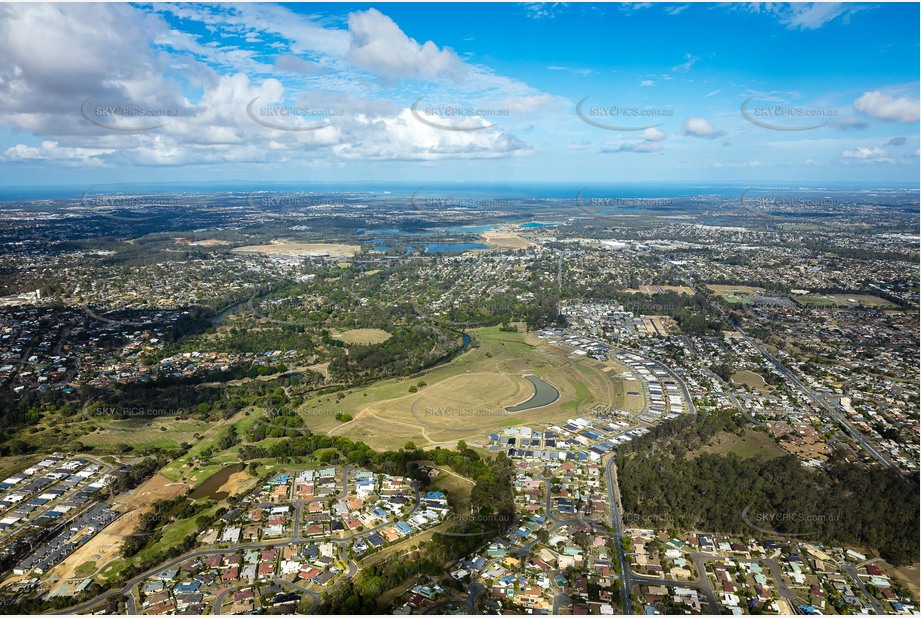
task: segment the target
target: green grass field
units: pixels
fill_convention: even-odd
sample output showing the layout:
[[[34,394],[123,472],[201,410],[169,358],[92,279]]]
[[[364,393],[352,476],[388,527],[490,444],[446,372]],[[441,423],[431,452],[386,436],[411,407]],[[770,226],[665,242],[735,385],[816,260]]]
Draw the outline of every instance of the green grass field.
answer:
[[[743,436],[738,436],[731,433],[722,432],[716,435],[709,444],[690,453],[692,457],[707,453],[723,455],[734,454],[741,458],[748,458],[759,456],[772,458],[787,455],[767,433],[744,429]]]
[[[807,295],[795,297],[796,302],[802,305],[846,307],[894,308],[897,306],[891,302],[879,297],[871,295],[849,294],[828,294],[826,295]]]
[[[733,383],[746,385],[754,389],[763,389],[766,387],[766,383],[761,375],[756,373],[744,370],[740,370],[733,373],[731,377]]]
[[[340,400],[330,395],[309,400],[298,411],[311,431],[347,436],[379,449],[397,449],[409,440],[422,447],[442,446],[450,448],[461,438],[473,446],[482,445],[487,432],[514,425],[559,422],[597,402],[618,406],[625,405],[622,382],[616,373],[606,373],[613,365],[584,358],[573,358],[563,349],[522,333],[507,333],[493,327],[474,330],[473,335],[478,345],[448,364],[434,369],[419,377],[385,380],[366,388],[350,392]],[[513,414],[504,409],[528,400],[534,387],[523,377],[527,375],[535,375],[554,386],[561,393],[558,400],[546,406]],[[344,424],[336,420],[335,413],[351,414],[353,420]],[[410,387],[415,385],[418,392],[411,392]],[[417,387],[421,380],[426,386]]]

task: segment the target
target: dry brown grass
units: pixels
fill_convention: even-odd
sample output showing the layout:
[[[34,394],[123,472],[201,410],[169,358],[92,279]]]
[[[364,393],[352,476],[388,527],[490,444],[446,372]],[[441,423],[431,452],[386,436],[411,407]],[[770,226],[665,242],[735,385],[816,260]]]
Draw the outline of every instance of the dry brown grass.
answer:
[[[391,334],[381,329],[369,328],[359,328],[336,332],[331,336],[348,344],[378,344],[387,341],[391,336]]]
[[[249,253],[258,253],[272,255],[298,256],[311,254],[326,253],[331,256],[350,257],[354,256],[360,249],[358,245],[317,243],[278,242],[266,245],[255,245],[232,248],[232,252]]]

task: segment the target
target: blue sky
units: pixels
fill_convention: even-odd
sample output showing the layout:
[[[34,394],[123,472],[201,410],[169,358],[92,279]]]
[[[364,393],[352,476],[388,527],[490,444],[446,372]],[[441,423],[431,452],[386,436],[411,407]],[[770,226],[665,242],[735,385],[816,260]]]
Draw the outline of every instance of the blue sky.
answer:
[[[294,5],[6,4],[0,8],[0,185],[253,180],[275,181],[662,182],[919,183],[919,4],[812,4],[361,4]]]

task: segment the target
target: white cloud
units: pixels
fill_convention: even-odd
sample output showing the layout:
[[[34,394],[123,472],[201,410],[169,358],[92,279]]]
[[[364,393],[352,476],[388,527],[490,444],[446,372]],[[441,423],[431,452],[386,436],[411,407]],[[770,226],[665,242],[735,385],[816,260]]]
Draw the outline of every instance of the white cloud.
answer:
[[[531,154],[534,149],[513,134],[511,126],[525,114],[546,114],[572,105],[568,100],[545,93],[479,65],[464,63],[452,50],[409,39],[390,18],[373,9],[349,15],[349,30],[316,24],[312,19],[278,6],[157,5],[151,8],[109,4],[59,5],[23,4],[0,7],[0,126],[15,127],[41,137],[43,142],[5,143],[0,159],[10,163],[46,161],[85,166],[159,165],[172,166],[229,162],[307,164],[357,158],[430,160],[508,157]],[[409,109],[412,100],[404,88],[382,94],[383,84],[367,79],[366,70],[394,82],[398,77],[428,81],[422,94],[447,104],[506,110],[510,117],[472,118],[477,124],[502,124],[473,132],[448,131],[428,126],[414,118]],[[89,98],[94,106],[126,105],[178,111],[153,131],[110,131],[81,117],[81,104]],[[293,106],[343,110],[323,127],[305,131],[281,130],[259,125],[245,111],[254,99],[257,106]],[[268,64],[256,61],[257,51],[235,47],[241,40],[271,41],[275,58]],[[270,124],[293,128],[324,124],[301,115],[274,119]],[[170,27],[165,19],[180,19],[198,26],[180,31]],[[193,101],[183,96],[183,78],[199,96]],[[47,39],[47,43],[36,47],[35,38]],[[124,120],[111,125],[146,123]],[[451,80],[464,78],[462,87]]]
[[[291,54],[284,54],[276,57],[274,63],[275,68],[281,71],[300,74],[309,75],[323,71],[323,67],[317,63],[308,61]]]
[[[530,2],[523,5],[527,16],[533,19],[537,19],[554,18],[558,12],[568,5],[564,2]]]
[[[643,80],[639,83],[641,87],[650,87],[655,85],[655,81],[651,80]]]
[[[791,13],[782,20],[789,28],[805,30],[816,29],[833,20],[845,14],[850,10],[843,3],[825,2],[819,3],[805,3],[801,5],[794,4],[789,6]]]
[[[582,76],[586,76],[598,73],[594,69],[586,68],[577,68],[565,66],[557,65],[550,65],[545,68],[554,71],[565,71],[573,73]]]
[[[851,15],[866,9],[867,5],[853,3],[825,2],[782,3],[776,2],[757,2],[753,3],[733,5],[737,9],[770,15],[776,18],[790,30],[815,30],[839,18],[846,22]]]
[[[0,155],[0,159],[9,162],[22,162],[55,161],[69,163],[79,163],[91,166],[103,166],[102,156],[114,152],[114,150],[64,147],[53,141],[43,141],[39,147],[33,147],[20,144],[10,147]]]
[[[513,135],[491,128],[480,131],[444,131],[419,122],[407,108],[395,117],[362,117],[356,120],[356,126],[348,130],[355,130],[361,139],[351,139],[332,148],[338,157],[346,159],[433,160],[451,158],[497,158],[531,153],[533,148]]]
[[[509,97],[500,102],[499,106],[502,111],[506,111],[511,114],[529,114],[541,111],[550,111],[557,109],[559,102],[557,98],[545,93],[540,94],[535,94]]]
[[[602,147],[601,152],[604,153],[618,153],[622,152],[645,153],[661,152],[663,144],[654,142],[642,141],[640,142],[634,142],[623,144],[617,147]]]
[[[685,62],[678,65],[672,67],[672,72],[685,72],[691,69],[699,60],[699,58],[694,56],[690,53],[686,53],[684,57],[685,58]]]
[[[844,150],[841,154],[841,158],[875,161],[889,160],[887,151],[878,147],[860,147],[850,150]]]
[[[151,50],[150,41],[168,30],[166,26],[157,16],[146,16],[129,5],[74,4],[68,5],[36,4],[7,4],[0,7],[0,112],[3,124],[9,123],[36,134],[70,135],[94,133],[92,125],[78,122],[81,104],[88,98],[105,105],[129,105],[163,109],[185,109],[189,104],[182,95],[178,82],[165,78],[166,61]]]
[[[897,121],[909,123],[916,123],[919,119],[919,100],[906,97],[893,98],[891,95],[877,91],[866,92],[854,101],[853,105],[855,109],[871,117],[886,121]]]
[[[467,67],[457,55],[449,48],[440,49],[431,41],[420,44],[405,34],[393,20],[372,7],[366,11],[359,11],[349,14],[348,25],[352,37],[347,59],[357,67],[365,69],[385,78],[404,78],[419,79],[446,78],[459,81],[467,71]]]
[[[717,162],[712,164],[712,167],[718,169],[754,169],[763,167],[763,165],[760,161],[752,160],[752,161],[737,163],[739,162],[727,163],[723,163]]]
[[[869,125],[866,121],[854,116],[842,116],[832,120],[832,124],[837,128],[845,131],[856,130],[865,130]]]
[[[663,146],[662,142],[667,138],[667,134],[663,131],[655,127],[649,127],[642,132],[642,141],[634,141],[615,146],[602,146],[599,152],[606,153],[618,153],[622,152],[649,153],[659,152],[663,150]]]
[[[650,127],[644,130],[643,135],[644,139],[648,141],[655,142],[662,141],[666,139],[667,135],[665,132],[655,127]]]
[[[710,121],[704,118],[697,117],[693,117],[685,120],[683,124],[684,133],[688,136],[709,139],[713,139],[723,136],[725,132],[717,129]]]

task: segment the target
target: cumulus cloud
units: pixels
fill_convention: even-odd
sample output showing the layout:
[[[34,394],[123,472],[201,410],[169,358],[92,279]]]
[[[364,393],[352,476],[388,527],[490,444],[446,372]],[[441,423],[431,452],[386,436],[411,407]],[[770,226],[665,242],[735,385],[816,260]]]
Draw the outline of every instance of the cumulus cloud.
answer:
[[[338,156],[345,159],[430,160],[449,158],[495,158],[529,153],[533,148],[513,135],[492,128],[481,131],[444,131],[419,122],[407,108],[395,117],[363,117],[356,119],[356,125],[350,129],[360,129],[362,140],[350,139],[332,149]]]
[[[663,131],[655,127],[651,127],[644,130],[642,134],[643,139],[640,141],[634,141],[614,146],[602,146],[599,152],[606,153],[619,153],[623,152],[644,153],[653,153],[663,151],[663,146],[662,142],[667,138],[667,134]]]
[[[103,155],[110,154],[115,150],[65,147],[54,141],[46,140],[41,143],[39,147],[33,147],[20,144],[10,147],[0,155],[0,159],[9,162],[28,162],[53,161],[71,164],[77,163],[96,167],[104,165]]]
[[[709,120],[699,117],[693,117],[685,120],[683,124],[684,134],[688,136],[706,139],[713,139],[723,136],[725,132],[717,129]]]
[[[662,143],[642,141],[640,142],[632,142],[621,145],[615,148],[603,147],[600,152],[607,153],[631,152],[636,153],[649,153],[660,152],[662,149]]]
[[[866,92],[853,102],[854,108],[863,113],[874,118],[886,121],[897,121],[909,123],[915,123],[919,121],[919,100],[906,97],[895,98],[890,95],[877,90]]]
[[[879,161],[888,160],[888,152],[882,148],[876,147],[858,147],[858,148],[842,151],[841,157],[847,159],[854,159],[868,161]]]
[[[406,35],[393,20],[376,9],[372,8],[365,11],[359,11],[349,14],[348,25],[352,39],[347,58],[353,64],[385,78],[394,79],[405,79],[447,78],[458,82],[466,72],[466,67],[454,51],[448,48],[440,49],[431,40],[421,44]]]
[[[386,159],[423,160],[509,157],[530,154],[534,149],[512,133],[513,117],[501,118],[502,125],[471,132],[446,131],[423,124],[413,117],[406,93],[380,94],[384,80],[421,79],[449,104],[505,110],[511,115],[542,114],[571,104],[481,66],[464,63],[452,50],[412,40],[390,18],[373,9],[350,14],[348,29],[322,25],[280,6],[159,5],[149,8],[108,4],[43,5],[0,5],[0,126],[16,127],[40,138],[4,144],[0,159],[8,163],[52,162],[85,166],[157,165],[162,166],[221,163],[332,163],[339,159]],[[111,130],[87,120],[80,112],[85,100],[92,108],[124,105],[178,113],[152,120],[116,119],[108,123],[123,129],[143,124],[156,130]],[[319,119],[295,115],[273,117],[260,125],[246,109],[251,103],[257,108],[286,107],[338,110],[342,113]],[[268,63],[258,61],[256,50],[237,47],[243,41],[271,41],[278,54]],[[182,31],[169,27],[164,16],[201,26]],[[183,95],[185,85],[198,94],[193,101]],[[367,71],[383,78],[379,84],[367,80]],[[34,41],[39,34],[46,43],[36,48]]]
[[[651,80],[643,80],[639,83],[641,87],[650,87],[655,85],[655,81]]]
[[[643,138],[647,141],[658,142],[666,139],[667,135],[665,132],[655,127],[650,127],[645,129],[643,133]]]
[[[165,60],[152,51],[149,42],[168,29],[159,18],[144,15],[129,5],[76,4],[68,5],[34,4],[7,4],[0,7],[0,55],[4,60],[0,65],[0,110],[6,121],[34,134],[76,135],[97,133],[90,124],[79,121],[80,105],[90,97],[99,104],[167,109],[185,109],[190,105],[182,95],[178,82],[164,77],[166,66]],[[42,42],[39,46],[35,44],[39,32]]]

